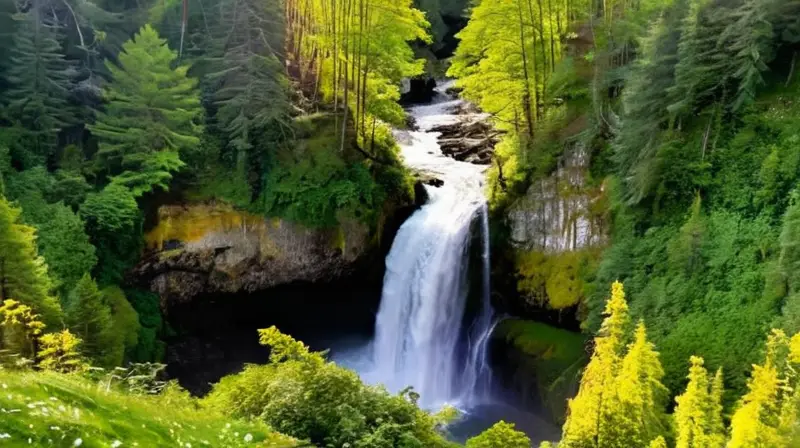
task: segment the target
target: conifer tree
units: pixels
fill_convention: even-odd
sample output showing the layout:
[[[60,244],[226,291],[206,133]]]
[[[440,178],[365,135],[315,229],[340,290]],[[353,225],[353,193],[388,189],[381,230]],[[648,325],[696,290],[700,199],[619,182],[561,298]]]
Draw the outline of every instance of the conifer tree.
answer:
[[[765,83],[762,73],[769,69],[767,65],[773,58],[774,45],[773,38],[774,31],[771,14],[774,5],[773,0],[744,0],[739,7],[734,9],[730,14],[730,23],[726,29],[720,37],[720,44],[729,50],[731,54],[729,61],[729,71],[737,82],[736,91],[731,104],[732,109],[736,111],[749,104],[755,99],[758,87]]]
[[[564,448],[607,447],[626,446],[617,433],[622,416],[615,388],[617,376],[620,370],[625,339],[626,328],[629,322],[628,306],[626,302],[622,283],[617,281],[612,286],[611,297],[607,303],[604,313],[606,317],[595,340],[595,348],[589,363],[583,373],[579,390],[576,396],[569,401],[567,418],[563,428],[563,437],[559,446]]]
[[[789,368],[790,358],[790,342],[783,331],[775,330],[768,336],[766,358],[763,364],[753,366],[753,371],[748,384],[748,391],[742,398],[738,408],[731,418],[730,440],[727,448],[775,447],[786,447],[788,439],[785,428],[781,428],[781,414],[791,411],[785,407],[787,400],[791,401],[791,388],[790,379],[786,376],[795,369]]]
[[[640,322],[635,330],[633,342],[629,344],[627,352],[622,361],[615,388],[620,409],[616,412],[621,416],[619,426],[615,429],[622,435],[618,436],[633,445],[642,446],[667,432],[665,407],[669,392],[661,382],[664,372],[654,345],[648,341],[644,323]]]
[[[74,66],[65,58],[59,41],[58,24],[41,16],[41,9],[35,3],[28,12],[16,15],[18,22],[10,63],[5,74],[9,89],[2,94],[10,113],[19,126],[21,134],[16,146],[20,146],[21,151],[15,152],[15,158],[27,168],[46,161],[51,157],[56,146],[58,132],[73,121],[74,115],[68,101],[75,73]]]
[[[77,284],[70,295],[67,307],[67,324],[72,333],[82,340],[82,353],[95,360],[102,360],[109,350],[113,338],[111,313],[93,279],[87,274]]]
[[[688,377],[689,381],[684,393],[676,398],[676,405],[674,414],[676,441],[675,448],[722,448],[725,443],[725,436],[721,413],[722,406],[721,401],[721,371],[719,371],[712,384],[709,380],[707,371],[704,366],[704,361],[701,357],[692,356],[690,360],[691,364]]]
[[[284,24],[283,12],[277,2],[245,0],[224,0],[215,33],[219,36],[218,42],[222,42],[222,46],[210,60],[212,69],[208,76],[215,89],[214,100],[217,107],[216,120],[219,128],[228,134],[230,146],[237,151],[237,161],[240,169],[246,161],[248,153],[259,136],[270,127],[277,128],[288,127],[289,97],[288,80],[284,73],[283,64],[276,51],[282,44]],[[246,9],[249,14],[238,12]]]
[[[0,301],[12,298],[32,308],[40,316],[46,325],[55,326],[60,323],[62,315],[61,308],[57,299],[50,295],[51,282],[47,274],[47,267],[42,258],[38,256],[35,241],[35,229],[20,223],[21,210],[13,206],[0,194]]]
[[[199,143],[200,126],[195,123],[201,116],[200,100],[197,90],[197,81],[186,76],[187,67],[183,66],[173,69],[172,65],[177,56],[151,26],[145,25],[134,38],[123,45],[123,51],[119,56],[119,67],[110,62],[105,63],[113,76],[113,80],[105,92],[107,103],[104,111],[98,114],[97,122],[89,128],[100,139],[100,149],[97,156],[102,173],[112,177],[112,182],[128,187],[137,197],[157,187],[168,189],[172,174],[184,166],[180,156],[181,152],[190,150]]]

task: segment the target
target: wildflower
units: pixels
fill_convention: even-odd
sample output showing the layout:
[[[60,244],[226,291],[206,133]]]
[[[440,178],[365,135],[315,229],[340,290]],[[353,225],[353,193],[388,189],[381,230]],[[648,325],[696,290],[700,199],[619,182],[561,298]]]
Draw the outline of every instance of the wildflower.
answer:
[[[55,431],[59,431],[62,429],[58,426],[51,426],[50,429]]]
[[[8,433],[3,433],[1,434],[0,435],[0,439],[6,439],[11,438],[11,435]]]
[[[73,443],[74,448],[75,447],[78,447],[82,445],[83,442],[81,438],[77,438]]]
[[[247,433],[244,437],[244,441],[248,443],[252,441],[253,440],[253,436],[249,433]]]
[[[122,445],[122,442],[118,440],[114,440],[111,445],[111,448],[117,448]]]
[[[3,383],[2,386],[3,389],[7,389],[8,388],[7,384]]]

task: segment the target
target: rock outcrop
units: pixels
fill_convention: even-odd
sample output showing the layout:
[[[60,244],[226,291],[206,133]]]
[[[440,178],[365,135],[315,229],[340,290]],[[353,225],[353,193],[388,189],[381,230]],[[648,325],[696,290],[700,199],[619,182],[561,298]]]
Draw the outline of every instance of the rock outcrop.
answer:
[[[604,200],[605,196],[603,187],[590,187],[587,182],[590,159],[588,150],[582,144],[574,144],[567,148],[559,161],[558,167],[552,175],[535,182],[530,186],[526,194],[513,204],[507,214],[511,231],[512,245],[518,249],[556,253],[600,246],[605,243],[606,237],[602,215],[605,211]]]
[[[284,221],[238,211],[224,204],[196,204],[184,206],[169,205],[159,208],[156,226],[146,235],[148,249],[147,254],[132,272],[133,281],[147,286],[161,297],[162,309],[167,310],[174,304],[187,302],[200,295],[253,292],[292,282],[326,282],[352,274],[359,263],[380,245],[380,238],[372,233],[367,225],[354,221],[346,221],[337,228],[328,230],[310,229]]]

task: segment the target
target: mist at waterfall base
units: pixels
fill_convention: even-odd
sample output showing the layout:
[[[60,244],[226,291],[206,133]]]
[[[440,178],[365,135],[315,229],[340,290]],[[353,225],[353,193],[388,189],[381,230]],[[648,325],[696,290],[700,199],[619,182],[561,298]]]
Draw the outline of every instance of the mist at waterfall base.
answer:
[[[441,87],[433,103],[408,109],[420,130],[396,132],[404,161],[410,168],[443,181],[440,187],[426,187],[429,201],[400,227],[386,261],[386,270],[373,339],[356,348],[332,349],[333,361],[357,371],[366,382],[385,385],[393,393],[412,386],[418,395],[420,407],[435,411],[448,404],[462,411],[463,417],[448,428],[452,438],[462,442],[501,420],[516,423],[518,428],[529,434],[534,442],[554,439],[555,427],[535,414],[521,408],[495,387],[489,360],[490,336],[497,322],[491,303],[489,229],[487,203],[483,192],[485,167],[455,160],[442,155],[433,127],[471,118],[452,113],[462,102],[447,96]]]

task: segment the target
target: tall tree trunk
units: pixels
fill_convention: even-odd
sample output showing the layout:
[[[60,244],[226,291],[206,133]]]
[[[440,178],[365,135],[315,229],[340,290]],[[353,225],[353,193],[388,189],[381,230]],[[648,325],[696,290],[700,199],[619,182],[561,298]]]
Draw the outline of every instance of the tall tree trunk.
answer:
[[[524,80],[525,84],[523,98],[523,109],[525,114],[527,134],[532,140],[533,136],[533,115],[531,112],[531,106],[532,100],[530,90],[530,79],[528,71],[528,65],[526,48],[525,27],[521,4],[517,2],[521,54],[522,54]]]

